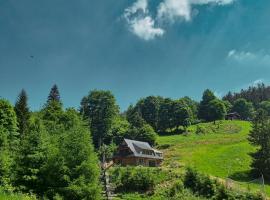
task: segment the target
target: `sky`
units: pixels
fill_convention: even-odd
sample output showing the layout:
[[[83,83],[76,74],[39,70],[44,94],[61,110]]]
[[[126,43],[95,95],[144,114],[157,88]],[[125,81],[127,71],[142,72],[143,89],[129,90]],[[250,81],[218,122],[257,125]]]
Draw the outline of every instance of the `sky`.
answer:
[[[214,91],[216,95],[220,97],[229,91],[237,91],[260,82],[270,83],[270,0],[75,0],[0,0],[0,97],[7,99],[14,103],[22,87],[27,91],[29,98],[29,104],[32,110],[36,110],[42,107],[46,101],[49,91],[53,84],[57,84],[65,107],[79,107],[81,98],[94,89],[112,90],[122,111],[139,99],[151,95],[159,95],[176,99],[184,96],[188,96],[199,101],[204,90],[208,88]]]

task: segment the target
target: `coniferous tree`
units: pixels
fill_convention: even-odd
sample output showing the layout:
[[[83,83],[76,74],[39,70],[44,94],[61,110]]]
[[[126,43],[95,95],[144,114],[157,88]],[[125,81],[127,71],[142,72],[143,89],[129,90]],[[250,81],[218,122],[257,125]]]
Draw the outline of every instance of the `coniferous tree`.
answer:
[[[18,136],[17,129],[18,131],[17,123],[16,114],[12,106],[7,100],[1,99],[0,100],[0,186],[2,186],[4,190],[8,190],[12,189],[11,184],[12,164],[13,166],[14,160],[14,153],[17,149],[18,145]]]
[[[47,149],[46,149],[44,137],[46,136],[46,132],[41,120],[37,118],[33,118],[29,124],[28,133],[22,138],[20,142],[20,146],[17,154],[15,172],[16,176],[15,177],[15,185],[21,190],[25,192],[33,192],[39,195],[43,195],[43,183],[41,171],[46,162],[46,153]]]
[[[266,113],[263,109],[259,109],[254,119],[253,120],[253,128],[249,136],[249,140],[251,144],[257,147],[257,151],[251,154],[253,160],[251,166],[253,174],[257,176],[264,175],[265,179],[270,180],[270,120]]]
[[[56,127],[59,123],[59,121],[63,113],[63,108],[62,103],[60,99],[60,94],[57,86],[55,84],[51,89],[49,94],[48,96],[47,103],[46,103],[41,111],[42,117],[45,122],[47,126],[45,127],[51,127],[48,129],[55,129]]]
[[[29,125],[30,113],[27,103],[28,99],[27,95],[25,90],[23,89],[19,95],[15,104],[15,110],[17,117],[19,132],[22,135],[20,136],[25,135],[26,132]]]
[[[61,103],[59,102],[61,102],[60,98],[60,94],[58,88],[56,84],[54,84],[50,91],[47,101],[47,103],[54,101]]]

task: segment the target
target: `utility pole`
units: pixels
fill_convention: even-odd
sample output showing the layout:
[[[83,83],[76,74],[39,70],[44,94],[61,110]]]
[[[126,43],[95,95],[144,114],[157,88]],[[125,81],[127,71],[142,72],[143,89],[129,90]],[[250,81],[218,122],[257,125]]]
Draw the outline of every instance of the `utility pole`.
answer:
[[[263,173],[262,175],[261,173],[262,177],[262,181],[263,187],[264,199],[266,199],[265,185]]]

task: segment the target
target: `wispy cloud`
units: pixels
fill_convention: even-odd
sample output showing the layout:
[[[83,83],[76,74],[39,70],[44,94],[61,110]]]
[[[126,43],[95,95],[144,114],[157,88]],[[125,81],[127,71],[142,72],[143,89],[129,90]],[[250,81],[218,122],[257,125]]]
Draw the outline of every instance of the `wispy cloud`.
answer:
[[[149,0],[138,0],[129,7],[125,9],[124,16],[128,24],[130,31],[139,37],[145,40],[150,40],[165,34],[164,22],[169,22],[167,23],[173,24],[176,20],[189,21],[192,19],[192,9],[194,5],[199,5],[212,4],[221,6],[233,3],[236,0],[162,0],[159,4],[156,9],[156,16],[151,16],[149,9]]]
[[[227,59],[241,63],[253,63],[255,62],[259,64],[270,64],[270,55],[266,53],[263,51],[256,52],[244,51],[238,51],[234,49],[233,49],[229,51],[227,55]]]

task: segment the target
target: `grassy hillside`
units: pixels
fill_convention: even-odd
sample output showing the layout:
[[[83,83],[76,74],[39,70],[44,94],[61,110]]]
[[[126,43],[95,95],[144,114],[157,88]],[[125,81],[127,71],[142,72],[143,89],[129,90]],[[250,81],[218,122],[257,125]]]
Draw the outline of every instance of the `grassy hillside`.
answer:
[[[233,185],[242,189],[246,189],[251,188],[252,191],[256,191],[261,189],[260,184],[248,184],[253,178],[249,175],[251,159],[249,153],[255,150],[248,142],[247,137],[252,125],[248,122],[240,121],[220,121],[215,124],[211,123],[206,123],[189,127],[189,134],[185,135],[160,136],[158,139],[159,148],[163,149],[165,158],[164,163],[164,167],[172,167],[176,170],[183,171],[184,166],[190,166],[196,168],[197,170],[210,175],[224,179],[228,177],[236,181]],[[270,197],[270,187],[269,184],[266,188],[267,193]]]

